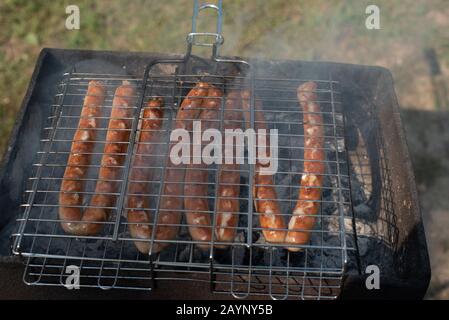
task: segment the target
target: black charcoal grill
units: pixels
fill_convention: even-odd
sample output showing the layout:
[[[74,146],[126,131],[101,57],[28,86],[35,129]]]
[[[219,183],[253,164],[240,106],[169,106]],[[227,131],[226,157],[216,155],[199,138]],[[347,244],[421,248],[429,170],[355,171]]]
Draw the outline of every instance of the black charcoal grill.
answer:
[[[378,298],[422,298],[427,288],[431,272],[412,171],[404,138],[391,76],[388,70],[376,67],[317,62],[263,60],[219,57],[218,49],[223,40],[221,33],[221,4],[199,6],[195,3],[192,32],[188,37],[188,51],[186,56],[157,54],[45,49],[41,52],[2,166],[0,192],[0,247],[1,261],[0,297],[29,297],[33,295],[98,297],[115,295],[114,290],[105,292],[97,289],[132,289],[125,294],[133,297],[162,298],[270,297],[274,299],[323,299],[371,297]],[[199,80],[212,83],[225,91],[246,88],[252,89],[252,107],[256,99],[261,102],[269,127],[279,130],[279,168],[275,181],[282,210],[289,215],[296,200],[303,163],[302,112],[296,99],[296,87],[311,79],[318,84],[317,92],[323,115],[325,130],[326,172],[320,212],[311,240],[300,253],[289,253],[280,245],[268,244],[263,239],[252,199],[253,165],[241,165],[239,224],[235,241],[225,250],[215,249],[215,239],[210,244],[210,250],[200,251],[189,236],[184,219],[178,236],[162,254],[142,254],[138,252],[129,233],[126,218],[126,185],[139,133],[139,118],[142,107],[151,96],[162,96],[166,99],[163,132],[167,140],[160,143],[153,168],[157,179],[151,180],[150,210],[157,214],[167,156],[169,135],[177,109],[188,90]],[[121,170],[120,191],[109,221],[105,223],[102,233],[96,236],[76,237],[63,233],[58,218],[58,192],[88,82],[93,79],[103,80],[108,90],[98,135],[104,139],[114,90],[125,79],[138,87],[127,160]],[[217,31],[213,33],[196,33],[196,16],[204,7],[218,11]],[[102,148],[101,143],[93,152],[86,191],[87,202],[94,189]],[[369,264],[379,266],[381,290],[369,290],[365,288],[366,268]],[[69,266],[79,267],[81,291],[65,290]],[[209,190],[210,214],[215,216],[216,166],[209,169]],[[212,47],[212,59],[199,58],[191,54],[192,48],[199,45]],[[31,286],[15,285],[23,272],[23,282]],[[15,294],[1,292],[13,284]],[[62,287],[51,292],[45,286]],[[148,239],[153,245],[157,239]],[[254,127],[254,113],[251,122]]]

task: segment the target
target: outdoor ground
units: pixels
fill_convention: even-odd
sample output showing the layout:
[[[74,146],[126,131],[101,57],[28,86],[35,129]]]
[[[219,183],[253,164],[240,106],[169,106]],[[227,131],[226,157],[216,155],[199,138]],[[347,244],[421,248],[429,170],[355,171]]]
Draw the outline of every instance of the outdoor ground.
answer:
[[[225,0],[224,39],[222,54],[287,59],[321,60],[384,66],[393,72],[417,179],[431,258],[433,276],[427,298],[449,298],[449,170],[449,105],[440,105],[437,110],[429,69],[423,53],[428,48],[435,49],[443,74],[436,80],[449,83],[449,0],[373,0],[335,1],[319,0],[303,1],[281,0]],[[94,1],[0,0],[0,156],[4,149],[39,52],[44,47],[49,47],[183,53],[185,49],[185,36],[190,28],[192,0],[134,0]],[[65,7],[70,4],[77,4],[81,11],[81,30],[70,31],[65,28]],[[381,10],[381,30],[367,30],[365,26],[365,7],[375,3]]]

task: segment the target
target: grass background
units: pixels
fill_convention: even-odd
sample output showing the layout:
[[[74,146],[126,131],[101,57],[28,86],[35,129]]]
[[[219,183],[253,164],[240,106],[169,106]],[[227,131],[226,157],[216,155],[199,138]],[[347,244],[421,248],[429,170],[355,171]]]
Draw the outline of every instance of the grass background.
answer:
[[[444,220],[449,228],[449,200],[445,200],[449,189],[449,153],[449,131],[445,113],[435,113],[435,103],[428,66],[423,56],[423,49],[435,48],[442,68],[442,77],[449,84],[449,0],[356,0],[352,1],[306,0],[224,0],[225,13],[223,31],[225,39],[221,54],[287,59],[322,60],[385,66],[393,72],[400,103],[402,107],[424,215],[433,271],[433,276],[428,298],[449,298],[449,240],[441,226]],[[100,0],[94,1],[0,0],[0,156],[4,149],[17,112],[26,89],[39,51],[44,47],[184,53],[186,47],[184,39],[190,29],[192,0]],[[366,30],[365,25],[365,7],[370,4],[377,4],[381,11],[381,30]],[[81,29],[72,31],[65,29],[65,7],[70,4],[78,5],[81,12]],[[213,19],[203,19],[199,30],[208,31],[213,29]],[[426,113],[423,117],[411,109]],[[436,132],[428,138],[426,132]],[[439,168],[439,174],[435,175],[435,168]],[[438,130],[428,129],[437,126]]]

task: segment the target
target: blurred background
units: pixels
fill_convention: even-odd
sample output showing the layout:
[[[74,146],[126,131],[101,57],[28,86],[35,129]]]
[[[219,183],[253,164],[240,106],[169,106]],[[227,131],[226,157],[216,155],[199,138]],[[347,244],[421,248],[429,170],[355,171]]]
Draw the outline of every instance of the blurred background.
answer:
[[[429,299],[449,299],[449,190],[449,0],[358,0],[348,1],[308,0],[224,0],[224,21],[223,32],[225,41],[220,54],[279,59],[318,60],[384,66],[392,71],[416,177],[427,237],[432,269],[432,280],[427,295]],[[0,158],[4,151],[19,108],[40,50],[44,47],[157,52],[182,54],[185,50],[185,36],[190,31],[192,0],[98,0],[94,1],[0,0]],[[65,29],[66,5],[78,5],[81,13],[80,31]],[[366,7],[375,3],[380,9],[380,30],[368,30],[365,25]]]

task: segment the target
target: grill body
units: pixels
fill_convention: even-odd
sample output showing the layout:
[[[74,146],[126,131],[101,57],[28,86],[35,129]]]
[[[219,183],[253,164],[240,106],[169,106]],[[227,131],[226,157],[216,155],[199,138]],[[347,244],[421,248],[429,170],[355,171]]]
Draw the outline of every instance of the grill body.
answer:
[[[336,104],[329,104],[328,112],[339,103],[338,111],[329,113],[333,117],[340,112],[346,121],[342,122],[346,151],[345,157],[352,194],[346,196],[352,203],[339,202],[344,213],[335,217],[338,225],[334,231],[345,233],[336,247],[341,263],[337,266],[323,266],[323,261],[330,261],[323,254],[323,243],[317,248],[309,248],[310,256],[323,256],[317,260],[318,266],[308,265],[303,261],[298,263],[299,269],[256,269],[251,257],[263,255],[264,261],[273,261],[273,253],[257,246],[251,249],[250,260],[236,265],[234,249],[227,263],[207,265],[207,259],[200,263],[192,257],[186,259],[183,264],[169,257],[150,262],[146,259],[122,256],[123,247],[133,242],[121,236],[120,229],[114,230],[114,220],[109,235],[97,238],[102,244],[98,256],[80,255],[72,246],[79,246],[78,240],[65,238],[62,233],[54,239],[47,239],[46,246],[36,250],[33,234],[20,250],[27,259],[24,282],[39,284],[59,284],[64,282],[64,266],[85,263],[87,285],[107,289],[112,287],[149,289],[173,285],[173,279],[193,279],[206,296],[210,290],[244,296],[249,292],[253,294],[267,294],[273,297],[323,298],[377,296],[388,293],[396,297],[418,297],[424,294],[430,274],[426,247],[411,168],[401,127],[391,77],[386,69],[327,63],[312,63],[292,61],[254,61],[250,64],[257,70],[263,70],[264,79],[274,74],[279,79],[325,79],[322,88],[335,95]],[[59,105],[53,98],[61,95],[61,75],[65,74],[73,84],[72,88],[82,87],[83,79],[95,73],[111,82],[130,77],[139,83],[147,65],[157,60],[178,57],[161,55],[58,50],[50,49],[42,52],[23,106],[19,121],[13,134],[10,149],[5,157],[2,174],[1,197],[3,211],[2,248],[6,255],[9,243],[5,236],[12,233],[12,221],[21,217],[23,210],[18,206],[30,200],[22,198],[26,190],[36,191],[26,179],[37,175],[31,164],[40,162],[35,157],[42,150],[41,133]],[[364,275],[360,273],[371,263],[380,266],[383,288],[377,292],[369,292],[364,287]],[[67,251],[52,251],[51,242],[63,241]],[[34,220],[34,233],[40,235],[38,224],[46,223],[40,218]],[[182,287],[185,281],[178,281],[174,288]],[[247,196],[247,211],[252,206]],[[352,245],[342,244],[346,237]],[[157,289],[149,297],[159,294]],[[176,80],[170,75],[165,80]],[[192,249],[185,254],[196,254]],[[295,279],[289,284],[287,278]]]

